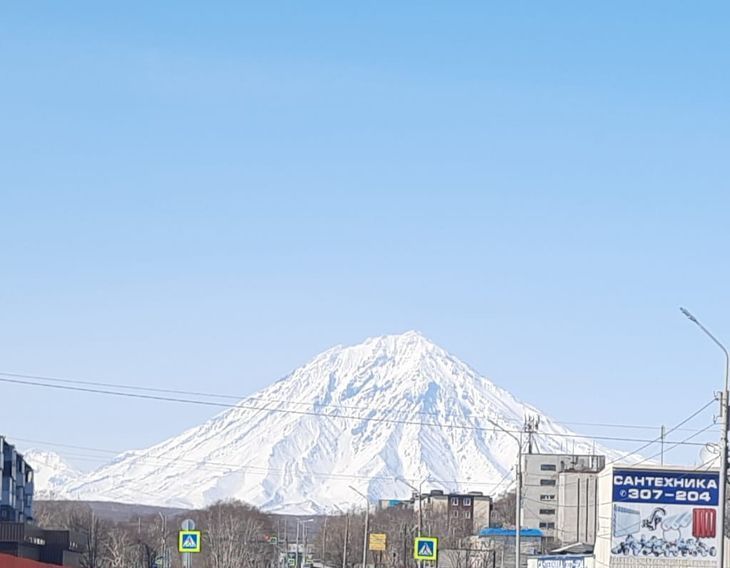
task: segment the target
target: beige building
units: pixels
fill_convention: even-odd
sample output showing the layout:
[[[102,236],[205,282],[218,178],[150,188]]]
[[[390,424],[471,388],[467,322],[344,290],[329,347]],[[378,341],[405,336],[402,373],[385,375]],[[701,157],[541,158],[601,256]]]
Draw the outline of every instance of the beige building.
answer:
[[[419,506],[423,506],[423,531],[439,531],[449,536],[461,538],[476,534],[483,528],[489,526],[492,503],[491,497],[484,495],[480,492],[458,493],[451,493],[447,494],[442,491],[435,490],[421,496],[420,500],[415,496],[414,501],[414,509],[417,516],[419,512]]]
[[[522,471],[522,527],[540,529],[546,538],[559,540],[564,543],[579,542],[592,543],[590,539],[591,535],[595,538],[595,498],[596,490],[595,481],[590,481],[605,467],[605,457],[596,455],[538,454],[523,454]],[[587,485],[588,496],[582,494]]]
[[[575,543],[594,544],[597,530],[598,484],[598,474],[594,473],[570,471],[559,472],[557,485],[555,539],[563,543],[570,544]]]

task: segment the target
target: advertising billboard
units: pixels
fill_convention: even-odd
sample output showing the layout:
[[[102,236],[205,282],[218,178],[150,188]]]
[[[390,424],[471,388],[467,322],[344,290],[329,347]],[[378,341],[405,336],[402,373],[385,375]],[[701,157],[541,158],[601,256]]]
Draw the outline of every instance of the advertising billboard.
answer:
[[[719,541],[717,530],[719,473],[669,470],[650,470],[616,469],[613,471],[612,492],[611,555],[625,557],[684,558],[711,559],[717,556]]]

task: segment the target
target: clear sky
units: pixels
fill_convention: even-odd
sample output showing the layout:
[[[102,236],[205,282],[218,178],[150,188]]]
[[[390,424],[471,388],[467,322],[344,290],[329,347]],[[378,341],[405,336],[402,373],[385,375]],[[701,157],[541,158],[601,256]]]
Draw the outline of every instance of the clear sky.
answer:
[[[357,343],[368,336],[418,329],[518,396],[564,422],[674,424],[709,400],[722,383],[722,354],[677,311],[685,304],[730,343],[730,104],[730,9],[726,2],[243,2],[5,3],[0,14],[0,371],[250,395],[334,343]],[[0,429],[10,436],[119,450],[149,445],[207,418],[213,410],[1,385]],[[576,427],[578,431],[646,437],[655,433]],[[691,426],[709,425],[711,411]]]

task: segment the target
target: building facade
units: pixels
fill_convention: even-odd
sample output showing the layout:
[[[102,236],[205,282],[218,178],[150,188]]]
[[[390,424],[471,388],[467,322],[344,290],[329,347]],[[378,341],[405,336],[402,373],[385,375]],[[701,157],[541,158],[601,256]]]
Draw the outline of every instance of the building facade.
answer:
[[[564,471],[559,474],[558,478],[556,507],[557,513],[555,533],[555,538],[565,544],[580,543],[591,545],[595,543],[597,531],[598,485],[598,474],[589,472]]]
[[[423,507],[422,517],[424,530],[438,531],[445,535],[457,538],[462,538],[476,534],[482,529],[489,526],[492,504],[492,498],[484,495],[480,492],[458,493],[445,493],[439,490],[434,490],[429,493],[423,494],[420,499],[414,498],[414,512],[419,515],[419,507]]]
[[[596,477],[605,466],[605,457],[594,455],[548,454],[533,454],[523,454],[522,471],[522,527],[540,529],[546,539],[559,540],[564,543],[581,542],[592,544],[596,533]],[[581,494],[587,490],[587,495]]]
[[[2,467],[2,491],[0,495],[0,522],[32,522],[33,486],[33,470],[16,450],[4,437],[0,436],[0,467]]]
[[[70,531],[58,530],[45,530],[29,523],[0,522],[0,554],[39,562],[47,565],[66,566],[76,568],[81,567],[81,558],[82,548],[79,537]],[[2,561],[0,567],[3,567]]]

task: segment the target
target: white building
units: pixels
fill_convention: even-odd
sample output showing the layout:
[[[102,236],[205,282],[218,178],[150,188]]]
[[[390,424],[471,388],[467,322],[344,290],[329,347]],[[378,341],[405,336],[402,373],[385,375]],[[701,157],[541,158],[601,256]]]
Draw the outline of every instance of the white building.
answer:
[[[594,478],[605,467],[605,457],[596,455],[538,454],[523,454],[522,507],[522,526],[526,528],[534,528],[542,530],[546,538],[556,539],[564,543],[583,542],[590,545],[595,537],[596,487]]]

